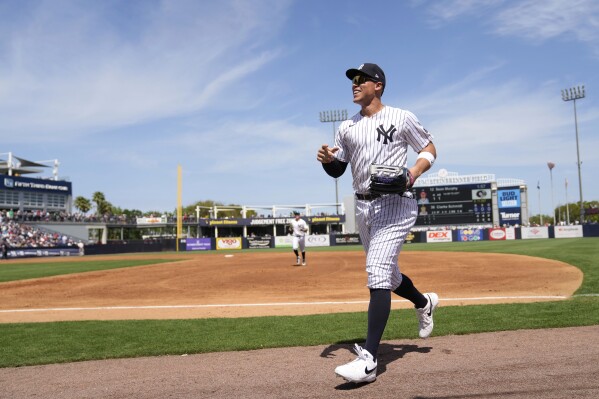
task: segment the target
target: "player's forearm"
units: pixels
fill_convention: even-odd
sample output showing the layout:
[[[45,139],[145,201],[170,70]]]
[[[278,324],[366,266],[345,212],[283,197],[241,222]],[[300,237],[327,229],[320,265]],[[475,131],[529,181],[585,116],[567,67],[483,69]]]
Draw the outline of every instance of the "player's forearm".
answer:
[[[342,162],[335,158],[334,160],[329,163],[322,163],[323,168],[328,175],[335,178],[342,176],[345,171],[347,167],[348,163]]]
[[[431,164],[427,161],[423,159],[418,159],[414,165],[409,169],[415,181],[417,179],[423,174],[431,168]]]
[[[437,155],[436,148],[432,142],[428,142],[430,143],[420,151],[415,163],[410,169],[410,173],[411,173],[414,179],[416,179],[430,169],[435,160]]]

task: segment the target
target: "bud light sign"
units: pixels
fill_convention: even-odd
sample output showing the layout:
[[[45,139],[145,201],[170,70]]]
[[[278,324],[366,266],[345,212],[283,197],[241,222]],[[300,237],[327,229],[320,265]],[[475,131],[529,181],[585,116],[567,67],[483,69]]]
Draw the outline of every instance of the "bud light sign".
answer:
[[[516,188],[498,190],[498,209],[513,208],[520,208],[521,204],[520,194],[520,190],[517,186]]]

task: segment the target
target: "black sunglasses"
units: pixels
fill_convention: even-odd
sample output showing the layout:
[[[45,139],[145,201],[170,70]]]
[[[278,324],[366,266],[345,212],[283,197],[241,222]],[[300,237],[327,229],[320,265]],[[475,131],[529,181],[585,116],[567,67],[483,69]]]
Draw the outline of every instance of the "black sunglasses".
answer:
[[[372,79],[365,75],[361,75],[359,74],[355,76],[354,76],[352,80],[352,84],[358,86],[368,81],[370,81],[374,82]]]

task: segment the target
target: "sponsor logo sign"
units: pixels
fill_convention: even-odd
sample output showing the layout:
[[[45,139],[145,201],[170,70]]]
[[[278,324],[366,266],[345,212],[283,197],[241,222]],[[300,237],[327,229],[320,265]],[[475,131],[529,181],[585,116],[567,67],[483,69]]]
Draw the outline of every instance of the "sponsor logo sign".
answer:
[[[506,239],[509,240],[515,240],[516,238],[516,229],[513,227],[508,227],[506,228],[505,229],[506,235]]]
[[[334,235],[334,239],[335,245],[357,245],[361,244],[360,238],[358,234],[345,234],[341,235]]]
[[[465,229],[463,230],[459,230],[458,233],[458,237],[459,241],[465,242],[468,241],[481,241],[483,238],[482,230],[480,229]]]
[[[450,230],[441,230],[437,231],[427,231],[427,242],[431,243],[442,242],[452,242],[452,235]]]
[[[343,222],[345,217],[335,216],[326,216],[324,217],[311,217],[311,223],[339,223]]]
[[[498,190],[498,209],[513,208],[520,208],[521,204],[520,193],[520,188],[514,188],[508,189]]]
[[[312,235],[306,236],[305,241],[306,247],[317,247],[330,246],[330,237],[327,233],[327,235]]]
[[[224,219],[222,220],[210,220],[209,222],[209,226],[231,225],[238,225],[240,221],[233,219],[234,220]]]
[[[247,238],[248,242],[248,248],[251,249],[257,249],[270,248],[270,245],[271,241],[270,237],[249,237]]]
[[[278,248],[291,248],[292,246],[293,240],[292,242],[293,238],[292,236],[276,236],[275,239],[275,247]]]
[[[30,178],[12,176],[14,177],[6,177],[0,181],[0,186],[4,188],[17,189],[28,191],[48,192],[70,194],[72,190],[71,182]]]
[[[136,218],[136,223],[139,225],[147,225],[166,224],[167,222],[167,218],[166,216],[163,216],[159,217],[140,217]]]
[[[542,226],[544,227],[522,227],[521,231],[522,239],[534,239],[549,238],[548,227]]]
[[[79,255],[79,248],[54,248],[36,249],[31,248],[27,249],[9,250],[6,255],[10,258],[33,257],[40,257],[63,256],[70,256]]]
[[[226,250],[231,249],[238,250],[242,249],[242,241],[241,237],[223,237],[221,238],[217,238],[216,241],[216,249],[219,250]]]
[[[583,231],[582,226],[578,225],[576,226],[555,226],[554,230],[555,234],[555,238],[572,238],[583,237]]]
[[[491,228],[493,229],[489,229],[489,240],[506,240],[506,230],[503,228]]]
[[[185,240],[186,246],[186,250],[189,251],[206,250],[210,250],[211,248],[211,239],[209,238],[188,238]]]

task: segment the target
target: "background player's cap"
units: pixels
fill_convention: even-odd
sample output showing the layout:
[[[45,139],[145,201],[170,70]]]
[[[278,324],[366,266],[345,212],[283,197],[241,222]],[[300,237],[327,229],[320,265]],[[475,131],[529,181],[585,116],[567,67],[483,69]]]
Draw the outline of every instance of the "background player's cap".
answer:
[[[386,83],[385,75],[383,71],[378,65],[371,63],[365,63],[356,68],[349,69],[346,71],[346,75],[351,81],[356,75],[361,74],[365,75],[371,78],[372,80],[383,83],[385,87]]]
[[[294,211],[293,214],[295,215],[299,215],[301,214],[297,211]]]

